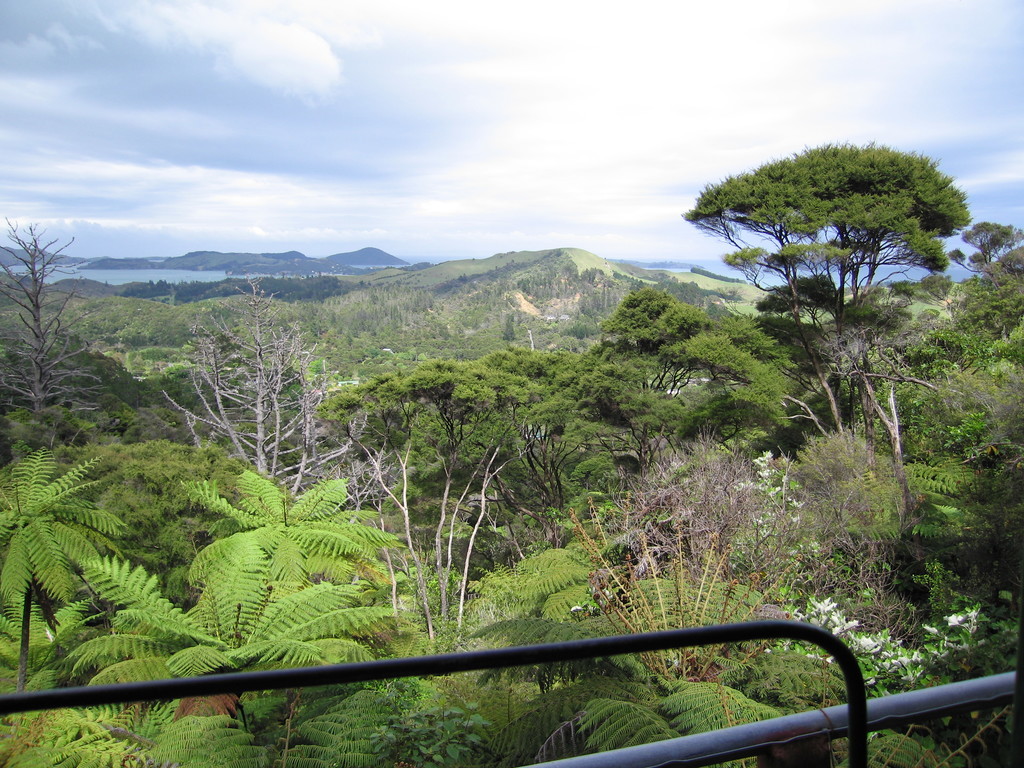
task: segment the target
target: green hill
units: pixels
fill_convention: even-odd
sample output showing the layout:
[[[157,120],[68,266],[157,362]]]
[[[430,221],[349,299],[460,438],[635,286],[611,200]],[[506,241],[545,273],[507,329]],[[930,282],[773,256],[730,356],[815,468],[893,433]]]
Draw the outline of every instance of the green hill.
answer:
[[[277,299],[286,315],[305,330],[344,378],[363,379],[375,373],[413,365],[419,360],[436,357],[476,358],[511,344],[539,349],[582,351],[600,338],[600,325],[629,291],[651,284],[714,315],[750,311],[757,289],[690,273],[665,272],[609,261],[580,248],[555,249],[501,253],[487,258],[450,261],[424,267],[386,268],[359,275],[323,275],[315,277],[264,278],[259,285]],[[233,316],[247,287],[242,279],[215,282],[132,284],[120,287],[122,297],[136,299],[131,303],[102,299],[92,303],[93,318],[84,330],[100,345],[131,352],[155,344],[164,347],[182,346],[196,312]],[[144,310],[155,301],[179,305],[151,313]]]

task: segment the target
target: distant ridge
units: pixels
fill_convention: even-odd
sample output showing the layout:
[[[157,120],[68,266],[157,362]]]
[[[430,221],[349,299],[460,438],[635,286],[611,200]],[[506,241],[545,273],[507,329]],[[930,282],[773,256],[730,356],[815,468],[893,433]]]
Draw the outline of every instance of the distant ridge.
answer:
[[[332,254],[324,259],[331,263],[352,266],[408,266],[409,262],[403,260],[374,247],[365,247],[356,251]]]
[[[211,271],[223,271],[229,274],[278,274],[282,275],[343,274],[367,268],[391,266],[409,266],[407,262],[376,248],[368,247],[353,252],[339,253],[323,258],[311,258],[298,251],[270,253],[221,252],[217,251],[193,251],[180,256],[163,259],[117,258],[96,259],[81,265],[81,269],[122,269],[145,270],[157,269]]]

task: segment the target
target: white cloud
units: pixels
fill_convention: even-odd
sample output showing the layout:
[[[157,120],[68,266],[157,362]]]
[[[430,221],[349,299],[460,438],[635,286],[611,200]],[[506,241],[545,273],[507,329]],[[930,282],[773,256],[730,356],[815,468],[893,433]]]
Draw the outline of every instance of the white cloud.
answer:
[[[322,34],[289,18],[283,5],[261,7],[260,3],[147,0],[134,0],[112,10],[106,9],[105,19],[113,30],[138,33],[153,44],[169,48],[178,47],[208,53],[214,57],[218,70],[225,75],[239,77],[291,96],[319,99],[329,96],[342,81],[342,61]]]

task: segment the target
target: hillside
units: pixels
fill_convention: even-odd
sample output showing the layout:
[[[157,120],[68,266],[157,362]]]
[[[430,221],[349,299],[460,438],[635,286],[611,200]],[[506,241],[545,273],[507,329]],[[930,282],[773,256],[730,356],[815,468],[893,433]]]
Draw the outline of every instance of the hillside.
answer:
[[[737,290],[738,286],[687,273],[660,272],[612,262],[579,248],[556,249],[502,253],[487,258],[452,261],[424,267],[382,268],[365,274],[262,278],[260,284],[317,345],[344,378],[363,379],[380,372],[405,368],[430,357],[473,359],[509,345],[540,349],[582,351],[600,339],[600,324],[630,290],[651,284],[714,315],[746,311],[751,305]],[[120,286],[120,295],[132,302],[90,301],[90,319],[84,322],[81,331],[101,345],[135,355],[149,344],[160,344],[153,364],[175,362],[182,356],[171,348],[185,346],[193,319],[208,312],[233,314],[248,287],[242,279],[203,283],[137,283]],[[155,300],[166,306],[148,313]]]

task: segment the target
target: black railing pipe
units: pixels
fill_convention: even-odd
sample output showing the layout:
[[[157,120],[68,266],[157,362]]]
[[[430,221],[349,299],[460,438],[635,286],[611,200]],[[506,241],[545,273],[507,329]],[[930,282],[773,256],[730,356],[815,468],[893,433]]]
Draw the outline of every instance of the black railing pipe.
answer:
[[[847,707],[842,705],[637,746],[547,762],[532,768],[696,768],[764,754],[774,747],[779,748],[816,738],[840,738],[848,733]],[[1007,706],[1014,700],[1014,672],[873,699],[867,702],[867,728],[871,732],[915,724],[961,712],[971,712]]]
[[[569,642],[347,664],[254,672],[244,672],[111,685],[89,686],[18,693],[0,697],[0,715],[26,711],[188,697],[307,686],[317,686],[508,667],[764,639],[793,639],[817,645],[833,657],[841,668],[847,688],[847,720],[850,768],[867,768],[867,706],[863,677],[855,656],[837,637],[817,626],[793,621],[761,621],[756,622],[674,630],[642,634],[588,639]]]

